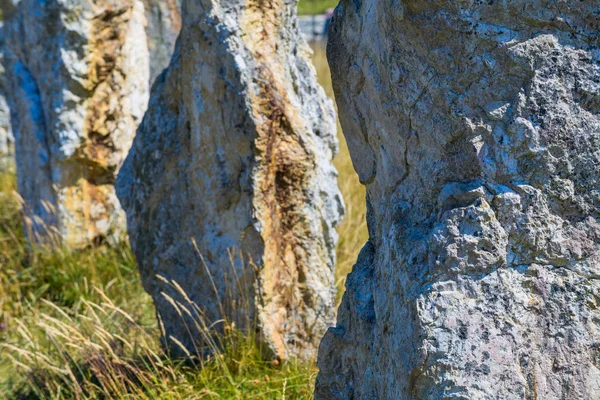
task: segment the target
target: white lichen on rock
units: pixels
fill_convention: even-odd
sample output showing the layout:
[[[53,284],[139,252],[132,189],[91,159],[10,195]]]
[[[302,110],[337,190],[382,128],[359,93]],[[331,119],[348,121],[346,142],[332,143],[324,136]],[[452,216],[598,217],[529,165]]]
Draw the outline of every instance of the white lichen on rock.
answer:
[[[208,325],[227,317],[243,330],[257,328],[260,337],[276,358],[287,359],[295,356],[306,358],[314,356],[321,336],[333,320],[335,301],[333,268],[335,263],[336,227],[344,211],[332,159],[337,150],[336,127],[333,105],[317,82],[308,47],[298,32],[295,1],[212,1],[188,0],[183,3],[183,27],[170,67],[155,81],[148,110],[117,183],[119,196],[128,215],[129,232],[146,290],[152,295],[165,330],[165,340],[175,355],[185,355],[178,342],[194,355],[206,344],[191,320],[178,314],[169,297],[193,309],[189,302],[196,303]],[[157,276],[178,283],[189,299]]]
[[[114,191],[115,176],[129,149],[137,127],[147,107],[149,79],[149,59],[144,26],[145,21],[143,4],[138,0],[64,1],[21,0],[5,26],[7,52],[5,56],[16,146],[18,189],[23,199],[30,240],[57,243],[76,248],[83,247],[100,240],[118,238],[124,230],[125,219]]]
[[[6,75],[4,65],[4,37],[3,22],[0,20],[0,171],[8,170],[12,166],[14,157],[14,137],[12,133],[10,118],[10,110],[7,101],[7,88]]]
[[[320,373],[316,385],[316,399],[600,399],[600,281],[600,54],[598,47],[600,1],[592,0],[573,2],[533,1],[455,1],[385,0],[373,3],[343,0],[335,13],[328,50],[341,122],[357,172],[368,190],[369,240],[348,280],[336,327],[327,332],[319,352]]]

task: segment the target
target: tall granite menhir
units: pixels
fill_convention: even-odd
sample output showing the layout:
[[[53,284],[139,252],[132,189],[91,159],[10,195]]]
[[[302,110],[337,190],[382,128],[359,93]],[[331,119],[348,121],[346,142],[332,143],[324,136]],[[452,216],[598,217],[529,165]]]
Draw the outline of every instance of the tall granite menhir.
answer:
[[[600,68],[598,0],[567,1],[531,0],[496,1],[384,0],[372,2],[342,0],[335,13],[328,51],[342,124],[357,173],[368,189],[368,221],[370,236],[348,280],[336,327],[328,331],[320,347],[316,399],[600,399]]]
[[[153,85],[149,108],[117,181],[117,191],[128,217],[129,236],[138,261],[144,287],[152,296],[165,331],[165,341],[175,355],[204,354],[203,326],[193,324],[198,320],[222,329],[221,318],[227,318],[243,330],[257,328],[260,338],[275,358],[312,357],[326,328],[333,322],[335,300],[333,271],[335,261],[336,227],[344,211],[332,159],[337,150],[336,129],[333,105],[317,82],[308,47],[298,32],[295,2],[247,0],[223,1],[187,0],[183,2],[183,26],[171,64]],[[170,301],[175,300],[195,314],[192,319]],[[180,286],[189,298],[181,294],[173,282]]]
[[[18,189],[23,199],[30,240],[45,243],[57,243],[76,248],[119,236],[125,225],[125,219],[114,190],[116,174],[126,155],[147,106],[149,81],[149,58],[144,25],[144,5],[138,0],[91,0],[61,1],[21,0],[17,5],[5,27],[7,51],[6,62],[13,128],[16,140],[16,154]]]

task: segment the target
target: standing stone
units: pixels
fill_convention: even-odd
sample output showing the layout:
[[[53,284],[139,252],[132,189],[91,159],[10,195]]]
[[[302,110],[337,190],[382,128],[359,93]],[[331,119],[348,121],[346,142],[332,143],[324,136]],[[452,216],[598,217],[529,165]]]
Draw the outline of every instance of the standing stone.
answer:
[[[14,138],[12,132],[10,120],[10,112],[6,98],[7,92],[7,86],[6,75],[4,65],[4,35],[3,22],[0,20],[0,173],[10,169],[13,163],[14,153]]]
[[[370,237],[348,279],[336,327],[329,330],[320,347],[316,399],[600,399],[600,68],[598,0],[572,2],[543,0],[486,1],[384,0],[373,2],[342,0],[335,14],[328,51],[341,120],[357,173],[368,189],[368,218]]]
[[[128,229],[146,290],[152,295],[165,331],[165,341],[175,355],[204,353],[203,336],[185,312],[180,315],[169,299],[183,303],[209,326],[225,317],[243,331],[257,328],[258,336],[276,358],[286,359],[294,356],[309,358],[315,355],[319,339],[333,320],[336,227],[344,211],[332,159],[337,150],[336,127],[333,105],[319,86],[310,59],[310,51],[297,30],[296,1],[216,1],[185,0],[183,7],[183,26],[171,64],[153,85],[150,106],[117,182],[118,195],[128,215]],[[190,298],[186,298],[164,280],[177,283]]]
[[[1,63],[0,65],[0,172],[4,172],[10,169],[14,158],[14,138],[12,132],[10,120],[10,111],[2,87],[4,78]]]
[[[14,155],[14,140],[10,123],[10,112],[4,95],[0,93],[0,171],[3,172],[10,169]],[[0,76],[0,80],[2,80],[2,76]]]
[[[150,82],[152,83],[156,78],[169,64],[179,32],[181,28],[181,0],[143,0],[145,8],[146,20],[146,32],[150,57]]]
[[[137,0],[61,1],[22,0],[6,26],[8,54],[7,68],[10,88],[13,128],[15,135],[18,188],[23,200],[30,239],[41,243],[58,242],[71,248],[78,248],[107,239],[117,238],[124,229],[125,219],[114,190],[116,174],[129,149],[137,127],[143,116],[148,100],[149,63],[144,24],[144,5]]]

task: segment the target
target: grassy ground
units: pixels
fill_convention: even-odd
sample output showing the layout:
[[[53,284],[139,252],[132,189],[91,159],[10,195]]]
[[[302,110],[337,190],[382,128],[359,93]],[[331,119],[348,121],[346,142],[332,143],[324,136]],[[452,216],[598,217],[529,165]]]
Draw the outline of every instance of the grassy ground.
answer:
[[[346,142],[341,132],[341,128],[338,121],[338,134],[340,145],[340,151],[334,162],[339,174],[338,184],[343,195],[346,206],[346,216],[338,229],[340,238],[338,243],[336,272],[338,293],[340,299],[343,292],[345,280],[357,258],[358,253],[368,238],[366,219],[365,189],[360,183],[352,165]],[[314,63],[320,83],[328,95],[333,98],[333,91],[324,45],[314,47]]]
[[[298,11],[299,15],[314,15],[323,14],[327,9],[336,7],[339,1],[340,0],[300,0],[298,7]]]
[[[19,202],[15,192],[14,174],[0,174],[0,399],[17,399],[311,399],[316,368],[313,363],[280,365],[262,360],[261,351],[252,337],[230,328],[220,339],[220,352],[210,359],[183,364],[170,360],[159,345],[160,329],[156,322],[150,298],[142,289],[130,249],[126,246],[119,248],[102,247],[80,252],[34,250],[27,248],[20,223]],[[345,143],[342,139],[340,154],[335,161],[340,174],[339,183],[347,204],[347,217],[339,228],[340,238],[338,249],[337,283],[340,290],[360,248],[366,240],[364,189],[359,185],[351,164]],[[328,69],[323,49],[315,51],[315,64],[324,87],[331,94]]]

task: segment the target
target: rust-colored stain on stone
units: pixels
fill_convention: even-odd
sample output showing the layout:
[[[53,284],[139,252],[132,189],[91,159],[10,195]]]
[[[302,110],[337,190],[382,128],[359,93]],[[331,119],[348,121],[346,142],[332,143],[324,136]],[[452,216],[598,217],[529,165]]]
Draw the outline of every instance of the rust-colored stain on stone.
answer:
[[[344,211],[331,160],[337,149],[334,106],[317,83],[308,48],[296,28],[294,3],[279,1],[210,1],[187,0],[184,21],[176,52],[167,71],[154,84],[148,112],[117,181],[118,194],[128,214],[130,239],[134,246],[144,286],[152,296],[165,327],[165,341],[176,355],[187,356],[170,338],[177,338],[188,353],[206,346],[204,333],[187,330],[193,320],[183,321],[162,294],[181,299],[182,295],[156,276],[177,282],[199,308],[207,324],[219,330],[224,319],[256,334],[270,356],[286,360],[293,358],[311,359],[315,354],[321,336],[333,320],[335,296],[333,273],[337,235],[335,229]]]
[[[50,227],[33,227],[36,240],[42,241],[46,231],[59,234],[50,241],[77,249],[106,239],[115,240],[124,233],[125,219],[113,189],[117,173],[127,152],[147,104],[149,80],[149,61],[144,32],[143,6],[134,0],[115,1],[109,0],[41,3],[33,0],[23,0],[7,27],[10,36],[9,59],[23,71],[24,77],[14,77],[13,84],[26,100],[16,107],[16,113],[23,126],[17,149],[17,171],[21,193],[32,214],[27,216],[29,220],[38,219]],[[43,167],[27,157],[30,152],[45,155]],[[38,204],[52,197],[51,214]],[[54,193],[43,200],[42,193]],[[36,185],[34,192],[23,189]],[[21,36],[25,26],[29,34]]]
[[[255,141],[257,166],[255,201],[256,207],[264,208],[261,221],[263,225],[262,235],[265,245],[264,264],[259,276],[265,309],[262,314],[263,324],[271,330],[269,339],[279,358],[285,358],[290,346],[287,339],[291,332],[304,332],[307,325],[304,308],[313,306],[310,291],[306,290],[307,251],[304,246],[318,246],[305,214],[310,173],[315,167],[314,161],[302,142],[303,126],[297,108],[291,105],[287,95],[288,88],[282,80],[288,75],[285,62],[281,57],[278,47],[282,19],[279,13],[286,11],[280,0],[255,0],[247,3],[243,21],[244,39],[258,65],[256,82],[259,90],[250,93],[254,119],[263,123],[257,126],[257,136]]]

